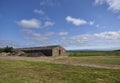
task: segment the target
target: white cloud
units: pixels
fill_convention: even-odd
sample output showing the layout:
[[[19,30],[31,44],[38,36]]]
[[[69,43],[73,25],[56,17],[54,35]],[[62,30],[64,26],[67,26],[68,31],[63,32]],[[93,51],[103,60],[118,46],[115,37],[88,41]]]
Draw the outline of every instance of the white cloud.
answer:
[[[62,44],[67,46],[68,45],[75,46],[79,46],[84,44],[90,40],[92,40],[92,35],[88,34],[84,34],[82,35],[78,35],[70,37],[63,37],[61,40],[61,42]]]
[[[67,32],[59,32],[58,34],[61,36],[67,35],[69,33]]]
[[[106,0],[95,0],[95,4],[103,4],[105,1]]]
[[[34,8],[34,13],[40,14],[43,15],[44,13],[44,11],[40,9],[41,10],[35,9]]]
[[[109,9],[116,12],[120,11],[120,0],[95,0],[95,4],[100,4],[101,5],[105,3],[109,6],[108,9]]]
[[[5,46],[14,47],[19,47],[18,43],[12,40],[0,40],[0,47],[7,47]]]
[[[49,27],[54,25],[56,23],[49,21],[45,21],[43,24],[40,20],[36,19],[32,19],[28,20],[24,19],[16,23],[19,25],[23,27],[23,28],[32,29],[44,28]]]
[[[89,25],[93,26],[91,25],[94,25],[94,21],[90,21],[89,24]]]
[[[92,46],[96,45],[100,46],[101,45],[107,44],[109,45],[111,44],[120,42],[120,31],[111,31],[98,33],[88,34],[84,34],[72,36],[63,37],[69,33],[67,32],[62,32],[56,33],[52,32],[42,33],[43,34],[33,31],[29,30],[25,30],[25,32],[26,32],[30,35],[25,39],[35,42],[36,44],[47,45],[53,43],[53,40],[55,44],[55,42],[53,38],[57,38],[55,37],[59,38],[56,36],[61,36],[60,38],[56,40],[57,44],[63,45],[66,46],[70,46],[68,45],[75,46],[87,46],[92,45]]]
[[[41,0],[40,5],[43,6],[59,6],[60,4],[58,0]]]
[[[99,45],[106,43],[107,44],[111,42],[112,43],[120,42],[120,31],[108,31],[110,32],[105,32],[90,34],[86,34],[78,35],[70,37],[63,37],[61,40],[62,45],[68,45],[69,47],[69,45],[73,46],[77,46],[86,45],[87,43],[87,45],[92,43],[94,45],[96,43]]]
[[[80,35],[71,37],[71,39],[75,41],[75,42],[82,43],[86,42],[87,41],[91,39],[88,39],[92,36],[89,34],[83,34],[85,35]]]
[[[70,16],[67,16],[66,19],[67,22],[70,22],[75,25],[78,26],[87,24],[87,21],[83,20],[84,19],[74,18]]]
[[[98,28],[101,26],[98,24],[95,26]]]
[[[120,31],[116,31],[118,32],[105,32],[97,34],[94,34],[96,37],[105,39],[112,40],[120,40]]]
[[[35,32],[34,30],[30,30],[26,29],[28,30],[22,30],[28,34],[30,35],[28,37],[28,35],[24,38],[27,40],[29,40],[35,42],[37,44],[41,44],[41,45],[50,43],[50,39],[48,39],[56,33],[52,32],[49,32],[41,34],[42,33]]]
[[[25,28],[35,28],[38,29],[36,28],[41,28],[41,22],[40,21],[36,19],[32,19],[28,20],[26,19],[24,19],[18,22],[17,23],[21,26]]]
[[[54,22],[48,21],[47,20],[44,24],[44,27],[49,27],[54,25]]]
[[[91,21],[89,22],[83,19],[78,18],[74,18],[70,16],[67,16],[66,19],[67,22],[70,22],[76,26],[85,25],[87,24],[92,26],[93,24],[94,26],[94,21]]]

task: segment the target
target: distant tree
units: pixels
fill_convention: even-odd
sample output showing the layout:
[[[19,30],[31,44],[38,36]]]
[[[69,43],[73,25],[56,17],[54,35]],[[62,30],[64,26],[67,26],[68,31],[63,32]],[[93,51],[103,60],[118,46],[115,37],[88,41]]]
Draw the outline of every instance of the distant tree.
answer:
[[[114,50],[116,51],[120,51],[120,50]]]
[[[4,51],[4,49],[2,48],[0,48],[0,53]]]
[[[8,52],[12,53],[13,51],[13,47],[10,47],[6,46],[3,50],[3,52],[9,53]]]

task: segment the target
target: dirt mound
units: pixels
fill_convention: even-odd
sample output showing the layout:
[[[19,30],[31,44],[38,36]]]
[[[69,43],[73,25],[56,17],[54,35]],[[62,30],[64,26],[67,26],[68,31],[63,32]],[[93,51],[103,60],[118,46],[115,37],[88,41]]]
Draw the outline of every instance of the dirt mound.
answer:
[[[21,51],[15,51],[11,53],[9,52],[10,53],[2,52],[1,51],[0,56],[25,56],[27,54]]]
[[[1,54],[0,52],[0,56],[10,56],[12,54],[10,53],[2,52]]]
[[[13,56],[25,56],[27,54],[22,51],[18,50],[12,53]]]

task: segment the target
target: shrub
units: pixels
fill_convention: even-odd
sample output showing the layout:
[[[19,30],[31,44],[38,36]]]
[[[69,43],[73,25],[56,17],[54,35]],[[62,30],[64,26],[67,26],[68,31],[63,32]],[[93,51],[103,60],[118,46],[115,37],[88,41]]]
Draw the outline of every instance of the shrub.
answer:
[[[3,48],[2,52],[4,52],[8,53],[8,52],[12,53],[13,51],[13,47],[11,47],[5,46],[7,47]]]
[[[2,48],[0,48],[0,53],[3,52],[4,49]]]

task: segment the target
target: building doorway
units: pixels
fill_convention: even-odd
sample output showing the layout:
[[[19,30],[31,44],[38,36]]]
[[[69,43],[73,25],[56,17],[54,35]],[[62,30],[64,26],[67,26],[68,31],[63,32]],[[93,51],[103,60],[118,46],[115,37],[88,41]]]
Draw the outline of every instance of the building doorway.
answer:
[[[59,55],[61,55],[61,50],[59,50]]]

